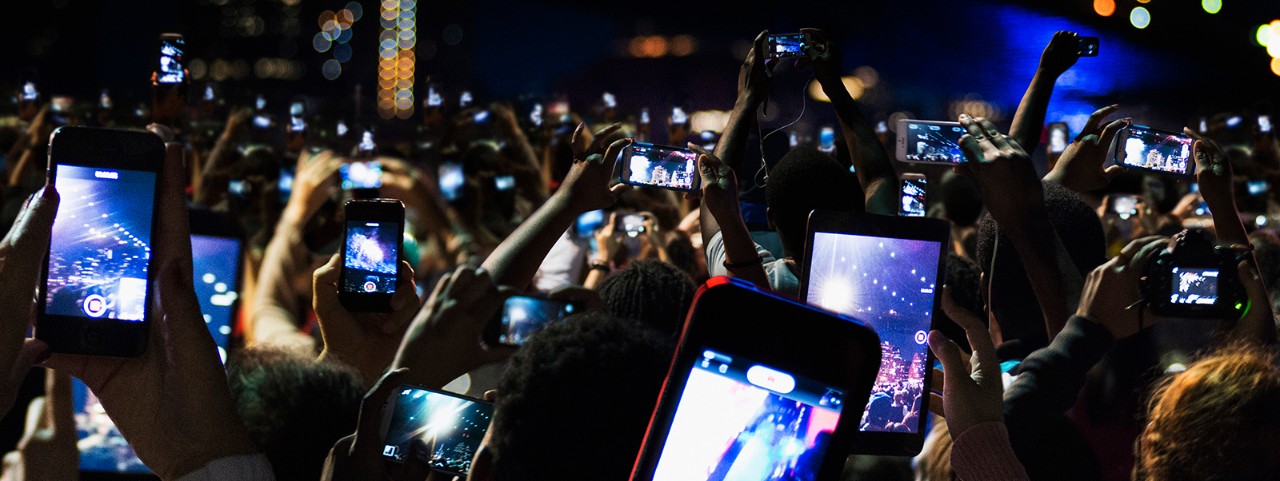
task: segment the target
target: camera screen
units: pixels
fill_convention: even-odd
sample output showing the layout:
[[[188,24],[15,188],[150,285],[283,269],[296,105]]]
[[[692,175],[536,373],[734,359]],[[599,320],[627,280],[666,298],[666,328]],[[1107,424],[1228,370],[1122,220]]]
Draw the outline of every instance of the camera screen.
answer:
[[[1099,47],[1099,38],[1095,37],[1079,37],[1078,42],[1078,55],[1083,57],[1087,56],[1088,57],[1097,56]]]
[[[1269,191],[1269,183],[1265,180],[1251,180],[1246,183],[1249,195],[1254,196],[1261,195]]]
[[[644,225],[645,219],[643,215],[635,214],[624,216],[621,220],[622,231],[629,237],[635,237],[641,233],[645,232],[645,227]]]
[[[194,285],[204,319],[216,344],[222,361],[226,363],[228,342],[236,312],[234,308],[238,297],[237,275],[240,267],[241,241],[235,238],[193,235],[191,239],[193,258]]]
[[[1124,138],[1122,162],[1124,166],[1178,174],[1187,174],[1190,160],[1192,139],[1184,135],[1165,133],[1136,128],[1129,128]]]
[[[577,235],[582,238],[589,238],[603,225],[605,214],[603,210],[595,210],[583,213],[576,219],[575,227]]]
[[[411,451],[411,443],[416,440],[426,444],[427,452],[422,455],[432,468],[464,475],[468,473],[472,460],[484,437],[493,415],[493,404],[403,385],[396,399],[382,452],[383,457],[400,462],[405,462]]]
[[[263,115],[256,115],[253,120],[254,127],[265,129],[270,127],[272,123],[270,117]]]
[[[1068,137],[1069,133],[1065,124],[1052,124],[1049,129],[1048,149],[1050,153],[1063,153],[1069,142]]]
[[[814,234],[806,303],[861,320],[873,328],[881,339],[882,361],[859,428],[864,431],[918,432],[922,392],[926,392],[925,378],[928,351],[927,336],[931,326],[940,248],[938,242],[818,232]]]
[[[1122,195],[1114,198],[1113,203],[1113,212],[1123,217],[1131,216],[1137,213],[1137,205],[1139,198],[1133,195]]]
[[[181,37],[176,38],[162,38],[160,41],[160,46],[159,69],[157,75],[157,82],[163,84],[175,84],[182,83],[185,79],[185,75],[183,63],[185,43]]]
[[[504,304],[502,316],[502,329],[497,339],[500,343],[512,345],[523,345],[530,336],[549,323],[573,315],[576,307],[569,303],[523,296],[514,296],[507,299]]]
[[[340,169],[342,188],[346,190],[359,189],[375,189],[381,187],[382,183],[382,168],[380,163],[376,162],[355,162],[341,165]]]
[[[673,481],[743,479],[815,479],[831,437],[838,424],[845,395],[843,391],[775,368],[757,364],[749,360],[707,349],[692,367],[682,392],[652,479],[656,481]]]
[[[1170,301],[1172,304],[1211,305],[1217,302],[1219,269],[1184,268],[1172,267],[1172,292]]]
[[[347,292],[368,293],[394,293],[397,281],[398,253],[403,234],[400,224],[396,222],[383,222],[347,221],[344,257],[343,290]]]
[[[25,101],[34,101],[38,97],[38,93],[35,84],[32,82],[27,82],[23,84],[22,91],[22,99]]]
[[[61,164],[56,167],[56,185],[64,201],[59,206],[53,227],[50,248],[45,313],[51,315],[113,319],[125,321],[142,321],[145,309],[156,174],[152,172],[104,169]]]
[[[925,207],[926,181],[923,179],[906,179],[901,182],[901,196],[900,215],[905,216],[920,217],[924,217],[926,212]]]
[[[290,131],[294,133],[299,133],[304,132],[306,128],[306,124],[304,120],[300,117],[290,117]]]
[[[911,121],[907,121],[905,134],[907,145],[906,160],[910,162],[955,163],[964,163],[964,157],[959,145],[960,138],[967,133],[965,128],[954,122],[934,122],[930,123]]]
[[[78,435],[79,463],[81,471],[96,472],[139,474],[151,474],[150,470],[137,456],[134,450],[118,430],[97,398],[79,378],[72,378],[72,387],[73,414]]]
[[[1260,132],[1270,132],[1272,127],[1271,124],[1270,117],[1265,115],[1259,116],[1257,121]]]
[[[801,33],[794,34],[772,35],[768,36],[768,50],[766,54],[766,58],[776,58],[799,57],[804,55],[802,49],[805,44],[806,35]]]
[[[462,167],[456,164],[447,163],[439,165],[438,174],[438,181],[441,192],[445,199],[450,202],[456,201],[460,198],[465,179]]]
[[[693,191],[699,177],[696,167],[696,153],[689,150],[656,146],[652,144],[638,142],[629,148],[629,153],[625,154],[627,182],[634,185],[645,185],[684,191]]]
[[[504,175],[502,176],[498,176],[494,178],[495,188],[499,191],[507,191],[513,189],[515,186],[515,180],[514,176],[508,175]]]
[[[375,148],[375,144],[372,131],[365,130],[362,134],[361,140],[358,146],[359,150],[366,152],[373,151]]]

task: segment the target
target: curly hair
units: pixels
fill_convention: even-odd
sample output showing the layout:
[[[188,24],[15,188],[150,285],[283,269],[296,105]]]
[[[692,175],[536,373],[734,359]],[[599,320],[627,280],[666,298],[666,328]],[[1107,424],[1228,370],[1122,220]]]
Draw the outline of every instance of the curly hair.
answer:
[[[314,359],[278,349],[250,348],[241,351],[230,359],[228,366],[229,385],[235,408],[255,445],[269,459],[277,480],[314,480],[319,478],[325,457],[338,439],[354,432],[363,390],[358,374],[351,368],[341,364],[328,362],[318,363]]]
[[[1238,345],[1220,350],[1191,364],[1186,371],[1173,376],[1154,392],[1150,405],[1147,425],[1139,440],[1134,479],[1145,481],[1255,481],[1275,479],[1280,466],[1280,411],[1280,365],[1273,349],[1251,345]]]
[[[599,312],[575,316],[544,328],[515,354],[499,382],[495,414],[487,448],[493,455],[495,478],[501,481],[523,479],[627,479],[643,438],[673,352],[670,339],[637,322],[622,320]]]
[[[696,288],[688,274],[675,266],[658,260],[648,260],[635,262],[605,279],[598,288],[598,292],[609,313],[620,318],[637,320],[673,337],[678,336],[692,301]]]

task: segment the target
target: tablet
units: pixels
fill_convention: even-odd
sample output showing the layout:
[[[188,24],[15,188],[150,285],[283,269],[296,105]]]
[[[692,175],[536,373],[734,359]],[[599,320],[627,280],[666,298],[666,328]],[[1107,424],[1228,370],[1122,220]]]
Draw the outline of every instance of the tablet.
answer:
[[[879,342],[874,332],[857,321],[760,291],[744,281],[719,276],[708,281],[697,293],[630,480],[635,481],[702,481],[736,479],[838,479],[860,420],[865,392],[869,390],[879,362]]]
[[[885,216],[847,212],[815,211],[810,215],[801,284],[801,299],[810,305],[858,319],[876,331],[880,339],[881,364],[866,404],[853,448],[853,453],[864,454],[913,456],[920,451],[925,436],[933,358],[926,341],[939,303],[950,229],[947,222],[939,219]]]

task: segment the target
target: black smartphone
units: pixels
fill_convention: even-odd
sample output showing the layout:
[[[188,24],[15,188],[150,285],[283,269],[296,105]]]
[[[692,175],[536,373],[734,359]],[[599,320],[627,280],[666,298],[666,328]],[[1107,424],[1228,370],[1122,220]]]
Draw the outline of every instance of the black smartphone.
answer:
[[[39,286],[36,337],[47,343],[53,352],[118,357],[138,357],[146,350],[149,327],[148,313],[152,306],[151,245],[156,232],[155,215],[164,156],[164,145],[158,136],[147,132],[61,126],[52,134],[47,176],[63,198],[54,221],[45,271]]]
[[[1121,130],[1117,136],[1113,148],[1115,152],[1114,164],[1129,168],[1133,168],[1172,174],[1184,177],[1194,177],[1195,164],[1191,157],[1191,147],[1194,140],[1186,134],[1156,130],[1146,126],[1132,125]]]
[[[910,217],[924,217],[926,214],[926,192],[927,180],[922,174],[914,173],[908,173],[901,176],[900,185],[900,210],[899,215]]]
[[[1078,37],[1078,55],[1081,57],[1095,57],[1098,55],[1099,43],[1099,37]]]
[[[1069,128],[1067,123],[1057,122],[1048,125],[1048,137],[1047,148],[1049,153],[1054,154],[1061,154],[1070,142]]]
[[[870,389],[882,356],[877,334],[862,323],[767,293],[741,280],[716,276],[697,292],[630,480],[777,479],[838,479],[858,426],[865,392]],[[778,326],[779,319],[787,319],[785,328]]]
[[[901,119],[898,121],[896,159],[903,162],[950,164],[965,163],[965,158],[959,146],[959,139],[968,132],[959,122],[944,121],[932,121]]]
[[[795,57],[800,57],[804,55],[803,48],[808,42],[808,35],[801,33],[793,33],[789,34],[772,34],[767,37],[767,50],[765,53],[765,59],[773,59]]]
[[[700,188],[700,176],[696,168],[697,154],[690,149],[657,145],[645,142],[635,142],[624,150],[622,157],[622,172],[619,182],[637,186],[655,187],[683,192],[697,192]]]
[[[166,85],[182,84],[186,81],[185,62],[185,39],[181,34],[167,33],[159,36],[159,51],[156,83]]]
[[[913,456],[922,448],[927,429],[933,356],[926,342],[940,301],[950,232],[949,222],[940,219],[895,217],[847,212],[814,211],[809,218],[806,254],[802,275],[800,298],[811,305],[856,318],[868,324],[879,335],[881,359],[874,387],[849,396],[864,396],[858,406],[865,406],[852,452],[858,454]]]
[[[383,170],[380,162],[376,161],[356,161],[342,164],[339,168],[341,180],[341,185],[344,190],[377,189],[382,186],[382,178]]]
[[[504,303],[502,310],[486,327],[485,342],[491,345],[499,345],[520,346],[526,343],[529,337],[547,325],[575,314],[580,308],[571,302],[522,295],[509,297]]]
[[[339,284],[339,300],[350,312],[389,312],[391,308],[391,298],[396,293],[400,248],[403,240],[404,206],[398,199],[368,199],[364,200],[351,200],[345,203],[345,231],[342,253],[343,264]]]
[[[475,453],[479,448],[493,417],[494,405],[485,401],[455,394],[406,384],[399,386],[387,425],[382,455],[385,459],[399,463],[407,462],[414,442],[423,443],[420,461],[426,462],[432,469],[455,475],[467,477]]]

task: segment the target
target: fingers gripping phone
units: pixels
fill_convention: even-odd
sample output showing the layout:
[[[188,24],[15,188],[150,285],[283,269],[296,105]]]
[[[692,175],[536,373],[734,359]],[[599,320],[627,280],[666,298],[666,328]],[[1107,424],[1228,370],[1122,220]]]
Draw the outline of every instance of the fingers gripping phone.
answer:
[[[400,201],[393,199],[349,200],[345,205],[345,230],[342,252],[343,263],[339,283],[339,300],[350,312],[391,312],[391,298],[396,292],[401,243],[403,239],[404,207]]]
[[[1114,148],[1115,153],[1114,164],[1129,168],[1133,168],[1172,174],[1183,177],[1194,177],[1195,165],[1191,157],[1191,147],[1194,139],[1186,134],[1156,130],[1146,126],[1132,125],[1121,130],[1116,137]]]
[[[926,213],[926,190],[927,180],[922,174],[914,173],[902,174],[900,185],[901,183],[900,200],[900,211],[899,215],[913,217],[924,217]]]
[[[50,145],[48,179],[64,198],[55,217],[43,279],[39,285],[36,336],[48,344],[53,352],[118,357],[138,357],[146,350],[149,327],[148,314],[153,305],[151,246],[156,233],[155,217],[165,146],[158,136],[145,132],[63,126],[54,132]]]
[[[485,342],[490,345],[520,346],[525,344],[529,337],[549,324],[564,319],[580,311],[579,307],[571,302],[528,296],[512,296],[505,301],[502,310],[486,328]]]

